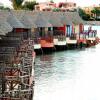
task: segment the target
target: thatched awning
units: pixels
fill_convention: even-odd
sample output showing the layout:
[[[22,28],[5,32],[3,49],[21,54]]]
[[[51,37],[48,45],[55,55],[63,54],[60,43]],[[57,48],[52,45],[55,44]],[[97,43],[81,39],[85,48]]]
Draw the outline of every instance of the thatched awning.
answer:
[[[89,22],[83,21],[81,17],[79,16],[78,12],[56,12],[48,11],[42,12],[44,11],[40,12],[42,11],[29,11],[21,10],[19,11],[0,11],[0,15],[3,15],[1,16],[0,17],[1,19],[0,20],[4,19],[6,21],[7,19],[7,21],[10,25],[11,26],[9,27],[18,28],[27,28],[32,29],[30,28],[45,27],[61,27],[65,25],[69,25],[76,24],[74,25],[83,24],[88,24],[95,25],[93,24],[100,25],[99,21],[97,22],[98,21],[93,22]],[[8,27],[9,25],[4,26],[7,27]],[[6,27],[5,29],[3,30],[7,29]]]
[[[12,28],[6,20],[9,15],[9,12],[4,10],[0,10],[0,34],[5,35],[7,35],[5,34],[12,31]]]
[[[7,21],[0,20],[0,29],[3,33],[7,33],[12,31],[12,27],[8,24],[10,23],[5,22]]]
[[[50,23],[51,23],[53,27],[62,27],[64,25],[61,23],[61,19],[56,15],[58,15],[57,12],[51,12],[49,16],[48,15],[49,19],[48,19]]]
[[[7,34],[5,33],[4,33],[0,28],[0,36],[5,35]]]
[[[80,24],[84,24],[84,22],[80,16],[79,16],[78,12],[66,12],[66,13],[72,22],[72,23],[76,25]]]
[[[60,20],[61,18],[61,23],[65,25],[72,25],[72,21],[68,15],[64,12],[60,12],[59,14]]]
[[[42,15],[44,14],[38,13],[36,17],[35,15],[35,21],[34,21],[37,27],[52,27],[52,23],[50,23],[48,19],[44,17],[46,16]]]
[[[30,16],[26,15],[24,15],[21,19],[20,21],[28,28],[36,28],[37,27],[33,20]]]
[[[100,26],[100,21],[84,21],[85,25],[93,25]]]
[[[32,28],[36,28],[37,27],[34,21],[33,14],[33,12],[31,11],[27,11],[21,10],[19,11],[13,11],[13,13],[17,18],[18,19],[19,19],[22,24],[27,28],[31,29]]]
[[[13,13],[10,13],[10,14],[7,19],[7,22],[14,28],[25,28],[25,27],[17,18]]]
[[[46,20],[50,21],[48,22],[51,23],[53,27],[61,27],[65,25],[72,25],[72,20],[70,19],[70,15],[69,17],[65,12],[52,12],[44,11],[46,12],[42,12],[40,13],[44,16],[45,20]],[[39,12],[38,11],[38,13],[39,13]]]
[[[26,11],[28,12],[23,12],[23,14],[21,16],[20,20],[26,27],[31,28],[37,28],[37,24],[36,26],[34,19],[35,21],[35,16],[37,15],[33,16],[33,12],[29,11],[30,12]]]

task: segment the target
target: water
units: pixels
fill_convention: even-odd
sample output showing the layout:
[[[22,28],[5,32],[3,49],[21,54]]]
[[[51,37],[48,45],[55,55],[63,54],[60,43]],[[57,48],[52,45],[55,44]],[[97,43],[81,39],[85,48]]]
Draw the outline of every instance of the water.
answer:
[[[93,47],[81,50],[72,50],[60,52],[54,53],[49,55],[39,56],[35,59],[36,64],[35,67],[35,82],[36,80],[35,87],[34,100],[100,100],[100,59],[100,45],[95,46],[97,47]]]

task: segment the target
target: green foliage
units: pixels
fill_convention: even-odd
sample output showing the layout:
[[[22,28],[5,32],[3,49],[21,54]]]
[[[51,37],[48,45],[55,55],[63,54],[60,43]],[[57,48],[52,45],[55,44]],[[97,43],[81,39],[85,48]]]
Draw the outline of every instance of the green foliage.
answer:
[[[95,14],[100,14],[100,8],[96,8],[96,6],[91,12]]]
[[[0,6],[0,9],[4,9],[4,7],[2,6]]]
[[[91,12],[95,15],[95,17],[94,15],[95,20],[100,20],[100,8],[95,7]]]
[[[52,3],[54,3],[54,1],[52,0],[49,1]]]
[[[84,14],[82,18],[85,20],[90,20],[90,15],[89,14],[85,14],[85,16]]]
[[[85,13],[85,11],[79,8],[78,12],[79,12],[80,17],[84,20],[90,20],[90,15]]]
[[[54,8],[53,11],[55,12],[59,12],[61,10],[58,8]]]
[[[37,1],[32,1],[34,2],[25,2],[23,6],[23,9],[32,10],[34,10],[35,6],[35,5],[39,4],[35,2]]]
[[[0,6],[0,10],[10,10],[10,8],[2,6]]]
[[[24,0],[11,0],[13,7],[15,10],[18,10],[22,8],[22,4]]]
[[[13,8],[16,10],[24,9],[25,10],[34,10],[35,5],[39,4],[35,2],[37,1],[28,2],[28,1],[23,4],[25,5],[22,5],[24,1],[25,0],[11,0],[12,4],[13,4]]]
[[[78,12],[79,10],[79,15],[82,17],[85,13],[85,11],[79,8]]]

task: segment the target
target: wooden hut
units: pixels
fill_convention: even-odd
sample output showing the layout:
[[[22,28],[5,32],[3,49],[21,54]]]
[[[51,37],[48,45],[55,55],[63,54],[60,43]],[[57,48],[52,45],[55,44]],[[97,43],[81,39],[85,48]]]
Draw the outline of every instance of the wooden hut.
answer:
[[[47,12],[45,13],[46,15],[45,16],[48,16],[46,17],[50,23],[52,24],[52,28],[48,30],[52,33],[53,36],[53,41],[55,46],[58,48],[61,48],[61,47],[66,46],[65,27],[62,22],[61,22],[60,15],[58,12],[51,12],[49,13],[49,12]],[[48,18],[47,17],[48,17]]]
[[[35,23],[37,27],[37,31],[39,35],[40,41],[40,42],[42,49],[50,49],[54,48],[53,38],[52,37],[50,33],[49,35],[48,28],[53,26],[51,25],[53,24],[49,23],[49,22],[45,17],[43,14],[44,13],[39,12],[38,12],[36,17],[35,15],[36,18]]]

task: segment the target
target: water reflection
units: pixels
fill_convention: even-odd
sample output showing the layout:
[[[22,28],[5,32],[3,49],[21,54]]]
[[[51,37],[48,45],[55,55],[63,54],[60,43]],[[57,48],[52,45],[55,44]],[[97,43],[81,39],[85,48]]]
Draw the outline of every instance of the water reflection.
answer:
[[[35,88],[34,100],[100,100],[100,70],[99,65],[100,49],[100,45],[99,45],[95,48],[96,47],[89,48],[82,50],[74,50],[61,52],[55,53],[51,55],[38,56],[36,59],[35,74],[36,81]]]

